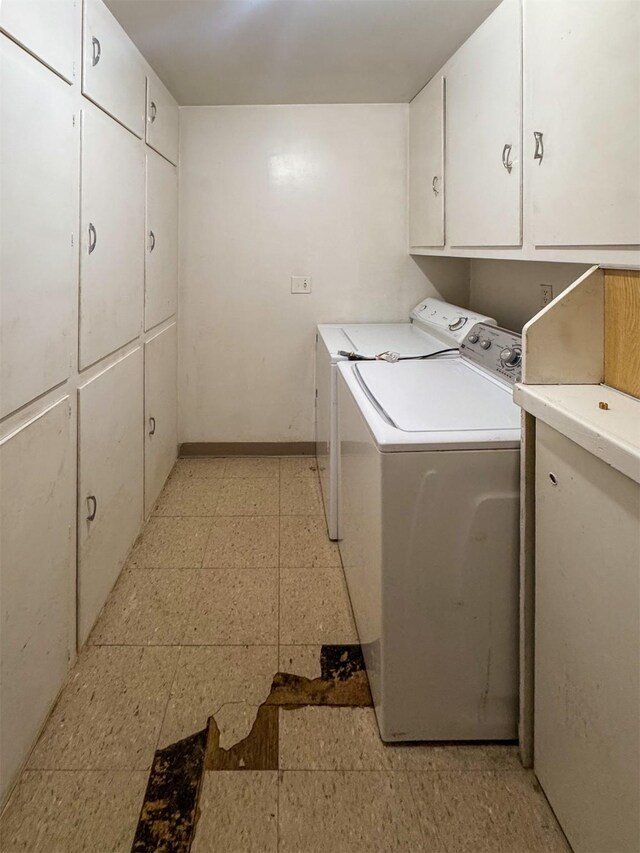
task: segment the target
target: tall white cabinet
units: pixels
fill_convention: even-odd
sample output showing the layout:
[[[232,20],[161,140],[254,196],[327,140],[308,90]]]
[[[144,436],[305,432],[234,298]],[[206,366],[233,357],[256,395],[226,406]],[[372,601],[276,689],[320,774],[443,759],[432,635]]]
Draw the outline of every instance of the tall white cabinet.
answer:
[[[143,352],[140,346],[81,386],[78,391],[79,402],[78,537],[78,644],[84,643],[123,565],[129,550],[139,531],[143,510],[143,399],[142,395],[143,371]]]
[[[150,514],[175,461],[177,444],[177,331],[176,324],[172,323],[145,343],[144,359],[145,375],[145,513]]]
[[[0,220],[2,224],[0,259],[2,333],[0,337],[0,418],[5,416],[68,378],[72,369],[75,345],[75,315],[77,279],[77,193],[79,150],[79,127],[72,87],[5,37],[0,44],[0,186]]]
[[[56,697],[75,652],[75,454],[73,412],[70,397],[64,396],[0,441],[0,680],[0,794],[4,795],[15,778]]]
[[[151,149],[147,149],[146,158],[146,243],[145,266],[145,330],[149,330],[176,313],[177,302],[178,254],[178,187],[177,170],[173,165]]]
[[[85,368],[137,337],[141,331],[144,282],[144,228],[145,210],[144,187],[144,150],[135,137],[99,110],[87,104],[82,117],[81,255],[80,305],[80,367]]]
[[[0,7],[0,218],[0,723],[0,809],[12,788],[80,646],[85,642],[141,528],[145,512],[145,484],[149,513],[176,458],[176,336],[178,107],[101,0],[2,0]],[[147,101],[155,103],[155,121],[148,121]]]

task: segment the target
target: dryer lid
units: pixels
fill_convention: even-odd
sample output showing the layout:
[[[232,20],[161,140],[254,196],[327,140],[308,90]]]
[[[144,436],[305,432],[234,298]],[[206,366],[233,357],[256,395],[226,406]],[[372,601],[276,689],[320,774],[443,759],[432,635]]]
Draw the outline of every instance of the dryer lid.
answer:
[[[379,363],[364,363],[355,365],[360,384],[376,407],[397,428],[406,432],[447,432],[520,430],[520,410],[513,401],[510,389],[485,376],[461,359],[442,359],[432,361],[400,362],[395,364]]]

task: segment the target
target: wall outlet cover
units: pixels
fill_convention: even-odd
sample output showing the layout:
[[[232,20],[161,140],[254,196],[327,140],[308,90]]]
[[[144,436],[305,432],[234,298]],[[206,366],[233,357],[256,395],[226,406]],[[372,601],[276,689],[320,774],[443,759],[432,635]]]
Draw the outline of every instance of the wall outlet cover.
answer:
[[[291,276],[291,293],[296,294],[311,293],[312,289],[310,276]]]

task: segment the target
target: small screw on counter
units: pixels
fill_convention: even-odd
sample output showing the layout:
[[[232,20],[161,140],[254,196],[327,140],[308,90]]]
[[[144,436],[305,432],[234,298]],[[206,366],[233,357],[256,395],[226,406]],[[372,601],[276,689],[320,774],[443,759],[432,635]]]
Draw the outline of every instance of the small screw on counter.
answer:
[[[607,402],[601,401],[599,403],[599,408],[602,410],[609,410],[609,405]]]

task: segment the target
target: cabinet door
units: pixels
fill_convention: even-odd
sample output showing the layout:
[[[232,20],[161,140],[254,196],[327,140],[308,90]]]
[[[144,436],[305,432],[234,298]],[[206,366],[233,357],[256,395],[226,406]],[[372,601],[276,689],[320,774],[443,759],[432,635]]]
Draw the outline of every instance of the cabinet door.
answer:
[[[640,245],[640,63],[638,56],[640,41],[640,4],[635,0],[553,0],[526,0],[524,9],[525,69],[525,135],[524,152],[531,203],[532,233],[534,244],[553,246],[610,245]]]
[[[410,103],[410,246],[444,246],[444,203],[445,195],[444,172],[444,96],[445,78],[437,76]]]
[[[70,400],[66,397],[0,443],[0,467],[2,471],[0,562],[0,661],[0,803],[4,798],[17,775],[62,685],[75,649],[75,444],[72,439]]]
[[[44,63],[59,74],[69,82],[73,82],[76,75],[76,63],[79,57],[79,52],[81,29],[81,0],[3,0],[0,4],[0,29],[8,34]]]
[[[145,514],[150,513],[173,466],[177,455],[177,339],[176,324],[174,323],[151,339],[145,345]]]
[[[146,159],[147,165],[147,236],[145,271],[145,329],[149,329],[176,313],[177,303],[178,227],[178,194],[177,171],[171,164],[158,154],[148,150]]]
[[[143,139],[145,124],[145,104],[146,78],[142,58],[122,28],[101,0],[85,0],[85,8],[83,38],[83,64],[82,93],[139,137]]]
[[[84,643],[121,570],[128,553],[140,529],[143,509],[143,444],[141,428],[143,421],[143,349],[139,347],[79,388],[78,563],[78,622],[79,644]]]
[[[85,368],[135,338],[141,331],[144,281],[144,214],[145,203],[144,146],[126,131],[96,109],[84,108],[82,125],[80,315],[80,368]]]
[[[640,695],[638,657],[640,634],[640,486],[538,420],[536,450],[536,590],[535,613],[535,771],[573,849],[577,851],[610,851],[634,853],[640,849],[640,729],[638,722]]]
[[[147,79],[147,110],[146,143],[173,163],[177,165],[178,161],[179,130],[179,116],[178,105],[170,93],[156,75],[150,74]]]
[[[68,85],[7,38],[0,36],[0,110],[2,117],[0,124],[0,219],[2,223],[0,242],[0,418],[18,408],[69,377],[74,342],[73,330],[77,298],[77,250],[73,244],[78,226],[78,186],[79,126],[74,127],[73,92]]]
[[[468,40],[455,56],[447,76],[446,127],[446,166],[447,186],[446,209],[448,242],[453,246],[521,246],[521,68],[522,46],[521,11],[519,0],[504,0],[494,12]]]

